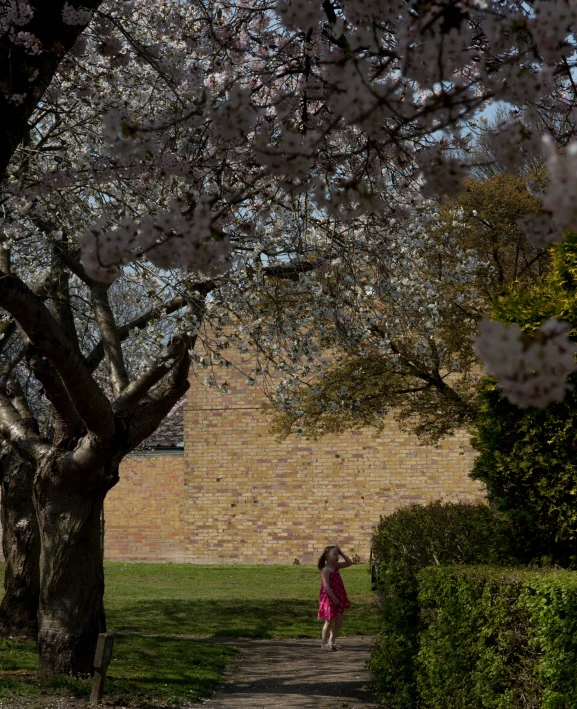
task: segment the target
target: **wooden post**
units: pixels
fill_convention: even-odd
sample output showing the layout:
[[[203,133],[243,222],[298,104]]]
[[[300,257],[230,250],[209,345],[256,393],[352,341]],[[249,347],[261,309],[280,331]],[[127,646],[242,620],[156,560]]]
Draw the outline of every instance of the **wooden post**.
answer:
[[[101,701],[104,687],[104,682],[109,664],[110,664],[115,635],[112,633],[100,633],[98,638],[94,661],[94,671],[91,695],[90,699],[91,703],[97,703]]]

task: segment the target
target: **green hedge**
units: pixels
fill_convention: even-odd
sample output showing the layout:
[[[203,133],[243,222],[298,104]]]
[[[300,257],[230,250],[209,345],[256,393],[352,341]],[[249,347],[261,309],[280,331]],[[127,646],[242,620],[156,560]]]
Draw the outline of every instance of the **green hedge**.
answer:
[[[420,645],[416,663],[419,702],[415,705],[426,709],[577,709],[577,575],[569,571],[447,567],[430,567],[419,573],[419,602],[421,609]]]
[[[425,506],[415,504],[398,510],[391,515],[382,518],[373,535],[373,560],[379,567],[377,590],[380,598],[379,630],[373,646],[370,663],[373,688],[391,709],[414,709],[417,701],[417,687],[414,662],[419,648],[419,636],[421,625],[418,602],[418,572],[432,564],[514,563],[509,547],[513,535],[511,527],[502,515],[481,504],[446,503],[435,502]]]
[[[575,431],[577,423],[577,373],[573,373],[568,381],[572,387],[561,402],[554,402],[545,408],[520,409],[507,401],[494,378],[486,378],[479,391],[478,412],[472,444],[479,453],[474,462],[472,477],[486,483],[490,501],[514,522],[524,546],[524,555],[533,561],[558,564],[564,567],[577,567],[577,469]],[[568,233],[562,242],[553,246],[549,251],[550,265],[544,278],[530,288],[514,287],[497,299],[493,306],[493,318],[507,324],[517,323],[525,333],[534,333],[547,318],[554,318],[571,323],[577,323],[577,233]],[[577,342],[577,327],[569,335],[569,339]]]

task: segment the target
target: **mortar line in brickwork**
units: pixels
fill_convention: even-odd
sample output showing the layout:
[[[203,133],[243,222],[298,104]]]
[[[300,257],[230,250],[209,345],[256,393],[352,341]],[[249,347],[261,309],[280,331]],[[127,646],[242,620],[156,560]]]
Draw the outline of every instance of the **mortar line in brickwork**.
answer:
[[[228,410],[256,410],[260,411],[262,407],[254,406],[248,407],[232,406],[230,407],[222,406],[220,407],[209,407],[189,408],[188,411],[208,411],[213,410],[217,411]]]

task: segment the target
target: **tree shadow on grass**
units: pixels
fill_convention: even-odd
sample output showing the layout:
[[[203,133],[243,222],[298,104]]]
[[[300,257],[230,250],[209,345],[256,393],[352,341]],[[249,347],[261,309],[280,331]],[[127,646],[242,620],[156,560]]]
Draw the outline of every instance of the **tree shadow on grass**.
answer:
[[[129,636],[116,638],[111,664],[105,683],[105,692],[107,699],[118,698],[128,702],[152,699],[168,703],[183,700],[197,701],[211,695],[222,681],[224,670],[237,652],[234,648],[204,641],[182,638]],[[80,678],[61,676],[46,679],[36,676],[37,658],[35,643],[4,641],[0,646],[0,698],[9,697],[75,696],[80,697],[90,695],[92,681],[90,677]]]
[[[133,605],[124,605],[107,612],[109,627],[115,631],[147,633],[247,637],[260,638],[283,637],[316,637],[319,632],[319,622],[316,618],[316,603],[305,600],[292,599],[272,600],[189,600],[157,599],[153,601],[143,601]]]
[[[115,695],[146,695],[169,700],[173,698],[195,700],[206,697],[212,694],[221,681],[224,670],[235,654],[235,649],[225,646],[201,642],[189,639],[132,636],[116,638],[114,653],[106,682],[107,693]]]

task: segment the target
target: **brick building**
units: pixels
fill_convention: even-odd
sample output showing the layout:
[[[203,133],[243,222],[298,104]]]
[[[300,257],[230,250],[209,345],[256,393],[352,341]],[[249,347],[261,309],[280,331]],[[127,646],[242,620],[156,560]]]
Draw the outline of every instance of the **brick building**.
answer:
[[[371,530],[380,517],[405,504],[438,500],[484,500],[482,488],[468,477],[474,453],[464,432],[434,447],[419,446],[416,438],[401,431],[391,417],[382,435],[376,437],[372,431],[356,431],[341,435],[330,435],[316,442],[293,438],[278,443],[268,431],[268,423],[261,410],[263,397],[258,388],[245,386],[243,374],[232,370],[228,395],[193,383],[186,398],[146,447],[123,461],[118,485],[109,493],[105,505],[105,554],[107,559],[204,563],[291,563],[296,557],[302,562],[314,561],[325,544],[338,541],[350,554],[357,554],[364,560],[369,555]]]

